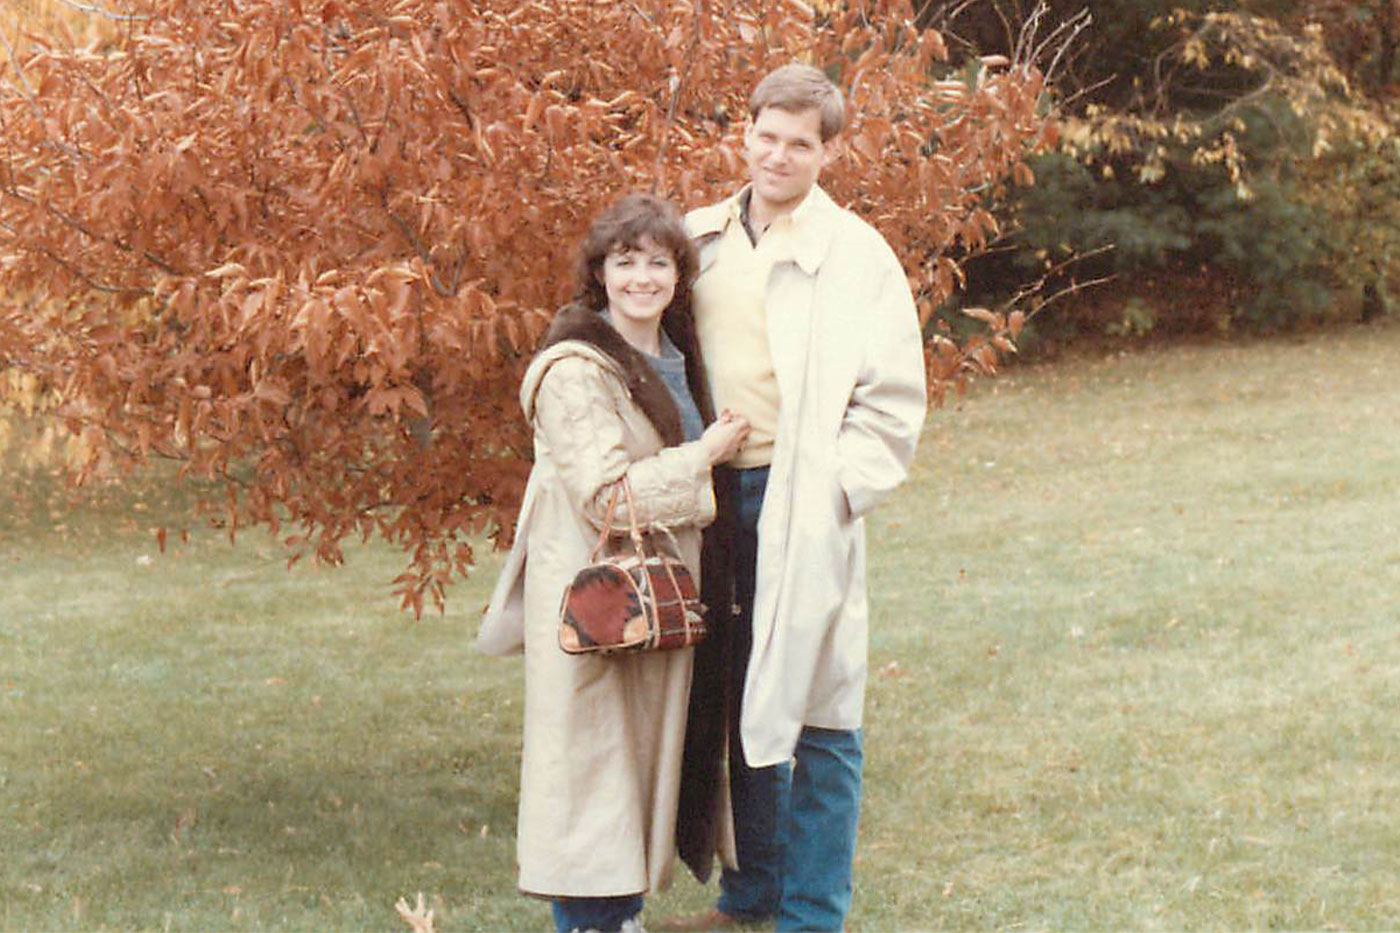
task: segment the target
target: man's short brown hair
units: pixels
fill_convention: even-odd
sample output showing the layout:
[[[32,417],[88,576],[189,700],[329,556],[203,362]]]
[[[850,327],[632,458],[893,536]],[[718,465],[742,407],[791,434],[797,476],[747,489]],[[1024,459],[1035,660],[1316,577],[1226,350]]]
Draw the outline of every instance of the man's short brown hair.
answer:
[[[838,135],[845,126],[845,110],[841,92],[821,70],[809,65],[794,63],[776,69],[761,80],[752,93],[749,104],[751,117],[756,119],[763,109],[771,107],[790,112],[798,112],[815,107],[820,113],[820,132],[822,141],[826,142]]]

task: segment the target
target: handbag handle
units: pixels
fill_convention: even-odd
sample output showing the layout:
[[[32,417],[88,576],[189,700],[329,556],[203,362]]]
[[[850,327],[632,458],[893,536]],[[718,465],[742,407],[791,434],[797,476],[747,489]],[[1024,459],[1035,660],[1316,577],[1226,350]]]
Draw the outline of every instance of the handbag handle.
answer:
[[[613,531],[613,523],[620,496],[625,496],[628,507],[629,535],[632,540],[639,558],[645,560],[645,551],[642,534],[637,522],[635,504],[627,476],[624,474],[614,489],[605,513],[599,537],[590,557],[590,562],[595,562],[603,551]]]
[[[637,523],[635,505],[629,483],[625,474],[621,482],[622,490],[627,500],[629,512],[630,534],[635,546],[638,559],[645,565],[647,561],[642,535]],[[683,591],[676,576],[673,562],[661,558],[660,563],[668,579],[672,593],[679,594]],[[689,614],[682,609],[681,618],[685,634],[685,643],[690,644],[693,638],[692,625]],[[655,586],[650,574],[643,574],[651,599],[656,600]],[[659,526],[671,541],[678,555],[679,545],[670,529],[663,525]]]
[[[614,520],[620,497],[625,497],[628,506],[629,536],[633,543],[638,560],[644,567],[648,561],[643,536],[637,521],[635,503],[628,478],[625,473],[614,488],[605,513],[599,537],[590,558],[590,563],[596,563],[612,533]],[[680,594],[682,589],[671,560],[661,559],[660,563],[668,579],[672,593]],[[689,645],[695,641],[694,630],[696,626],[692,623],[690,613],[682,608],[681,619],[684,631],[684,644]],[[654,602],[656,598],[655,585],[649,573],[643,573],[641,579],[642,585],[646,587],[648,598]],[[679,560],[680,546],[670,528],[662,524],[657,526],[668,538]]]

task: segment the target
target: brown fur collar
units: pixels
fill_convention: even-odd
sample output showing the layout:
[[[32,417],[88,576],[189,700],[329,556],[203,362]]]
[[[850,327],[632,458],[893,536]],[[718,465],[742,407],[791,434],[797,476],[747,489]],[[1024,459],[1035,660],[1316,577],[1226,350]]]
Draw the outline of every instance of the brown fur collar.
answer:
[[[574,340],[589,344],[616,362],[623,375],[628,392],[655,428],[666,446],[679,445],[684,439],[679,412],[672,396],[664,383],[655,373],[645,357],[614,330],[601,315],[579,304],[571,304],[561,309],[556,315],[540,346],[540,351],[565,340]]]

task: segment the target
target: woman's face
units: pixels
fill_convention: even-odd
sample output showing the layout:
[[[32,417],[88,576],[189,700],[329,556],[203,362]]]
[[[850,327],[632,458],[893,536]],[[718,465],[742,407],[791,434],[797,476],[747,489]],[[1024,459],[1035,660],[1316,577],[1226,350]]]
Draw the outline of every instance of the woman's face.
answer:
[[[602,277],[608,300],[609,311],[615,322],[620,318],[632,324],[659,324],[662,314],[673,299],[678,276],[677,262],[670,251],[656,243],[652,238],[643,236],[635,247],[618,246],[608,253],[602,265]]]

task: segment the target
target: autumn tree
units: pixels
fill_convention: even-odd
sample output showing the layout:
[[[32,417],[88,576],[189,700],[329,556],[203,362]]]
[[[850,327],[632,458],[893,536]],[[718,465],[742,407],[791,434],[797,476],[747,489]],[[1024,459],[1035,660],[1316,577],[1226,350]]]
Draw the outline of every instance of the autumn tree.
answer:
[[[860,0],[816,10],[795,0],[636,0],[619,4],[576,0],[377,0],[360,4],[303,0],[149,0],[107,10],[111,40],[79,44],[62,35],[17,36],[0,62],[0,297],[0,366],[48,392],[76,441],[81,475],[124,469],[154,456],[180,460],[183,474],[222,480],[231,527],[266,525],[294,550],[336,563],[346,535],[381,536],[405,548],[410,564],[399,582],[405,604],[419,610],[470,564],[473,536],[508,533],[530,461],[529,433],[514,400],[519,374],[552,311],[570,295],[569,255],[590,217],[624,189],[657,189],[691,207],[732,190],[741,175],[739,148],[748,91],[763,72],[795,58],[820,64],[847,91],[854,119],[841,160],[824,177],[833,195],[873,221],[901,256],[925,316],[959,284],[950,248],[982,245],[994,224],[982,203],[1050,133],[1041,58],[1049,40],[1030,29],[1012,56],[949,62],[939,33],[915,28],[907,2]],[[1020,322],[988,315],[989,332],[960,348],[933,334],[929,359],[936,393],[994,362]]]

